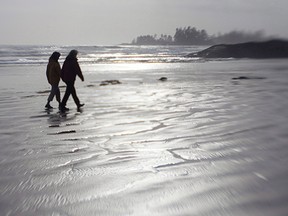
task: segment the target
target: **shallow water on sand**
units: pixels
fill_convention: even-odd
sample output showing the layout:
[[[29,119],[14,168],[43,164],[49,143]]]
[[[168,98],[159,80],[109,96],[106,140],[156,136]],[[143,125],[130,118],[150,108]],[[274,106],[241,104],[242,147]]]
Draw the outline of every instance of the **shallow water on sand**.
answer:
[[[287,165],[288,159],[287,133],[288,129],[288,65],[287,60],[248,60],[169,64],[108,64],[86,65],[82,66],[86,82],[76,82],[79,97],[86,105],[79,113],[70,97],[68,105],[70,111],[64,114],[55,109],[48,113],[43,108],[49,91],[45,78],[45,66],[18,66],[0,67],[1,84],[0,103],[1,136],[0,141],[0,207],[2,215],[177,215],[287,215],[288,191],[287,187],[288,175]],[[118,79],[123,84],[100,86],[101,80]],[[246,76],[254,79],[233,80],[232,77]],[[164,76],[168,78],[165,83],[157,80]],[[65,89],[61,88],[62,97]],[[56,107],[56,101],[51,104]]]

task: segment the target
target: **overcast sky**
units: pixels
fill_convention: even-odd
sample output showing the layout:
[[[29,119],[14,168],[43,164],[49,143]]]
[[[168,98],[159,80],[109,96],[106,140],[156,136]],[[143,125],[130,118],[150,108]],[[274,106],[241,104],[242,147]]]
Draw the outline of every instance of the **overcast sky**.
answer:
[[[234,30],[239,30],[252,31],[263,30],[266,35],[279,35],[277,36],[288,38],[288,25],[287,20],[288,4],[288,0],[0,0],[0,44],[69,45],[112,45],[130,41],[140,35],[153,34],[169,34],[173,36],[177,27],[191,26],[200,29],[204,29],[210,34],[225,33]]]

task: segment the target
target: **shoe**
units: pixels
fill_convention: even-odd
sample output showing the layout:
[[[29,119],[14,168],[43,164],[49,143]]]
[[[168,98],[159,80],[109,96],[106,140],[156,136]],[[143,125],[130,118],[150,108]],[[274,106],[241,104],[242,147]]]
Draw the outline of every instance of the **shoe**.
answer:
[[[77,107],[77,109],[79,109],[85,105],[86,104],[79,104]]]
[[[50,104],[46,104],[45,107],[47,109],[53,109],[53,108]]]

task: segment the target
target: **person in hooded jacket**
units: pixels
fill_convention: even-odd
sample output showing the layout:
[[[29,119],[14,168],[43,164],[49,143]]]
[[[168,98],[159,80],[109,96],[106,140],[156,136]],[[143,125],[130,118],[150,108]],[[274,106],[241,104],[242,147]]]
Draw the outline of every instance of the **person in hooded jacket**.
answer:
[[[66,108],[66,104],[71,93],[78,110],[79,109],[85,104],[81,104],[78,97],[76,93],[76,90],[74,86],[77,75],[84,82],[84,78],[78,62],[77,56],[78,52],[77,50],[71,50],[67,57],[66,58],[63,64],[61,72],[61,76],[62,80],[66,83],[66,89],[65,94],[62,100],[61,107],[61,111],[66,111],[70,109]]]
[[[47,100],[47,104],[45,106],[46,109],[50,109],[54,108],[50,105],[50,103],[53,99],[55,95],[57,100],[59,104],[59,109],[60,107],[61,102],[59,86],[60,79],[61,69],[60,65],[58,61],[61,54],[58,52],[53,52],[49,59],[49,61],[46,70],[46,74],[48,82],[51,86],[51,90]]]

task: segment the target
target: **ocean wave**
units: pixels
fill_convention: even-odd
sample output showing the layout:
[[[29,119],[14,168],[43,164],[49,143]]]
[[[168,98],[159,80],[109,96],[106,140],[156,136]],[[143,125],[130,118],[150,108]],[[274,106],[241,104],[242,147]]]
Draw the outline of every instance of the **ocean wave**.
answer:
[[[62,55],[58,61],[63,64],[65,57],[71,49],[76,49],[80,51],[78,56],[80,64],[104,64],[135,63],[182,63],[204,61],[198,58],[188,58],[184,56],[189,53],[197,51],[201,49],[201,47],[185,46],[130,46],[122,46],[76,46],[75,47],[69,46],[0,46],[0,65],[31,65],[46,64],[52,52],[59,51]]]

